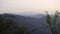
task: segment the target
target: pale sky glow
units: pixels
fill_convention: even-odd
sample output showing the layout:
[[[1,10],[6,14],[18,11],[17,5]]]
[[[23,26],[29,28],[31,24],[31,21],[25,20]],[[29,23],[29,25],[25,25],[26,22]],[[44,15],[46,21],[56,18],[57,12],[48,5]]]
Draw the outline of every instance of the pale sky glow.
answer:
[[[50,14],[53,14],[56,10],[60,10],[60,0],[0,0],[0,10],[1,12],[0,13],[5,13],[3,12],[12,13],[25,13],[27,12],[30,13],[28,12],[32,13],[30,12],[35,13],[46,13],[43,11],[47,10]]]

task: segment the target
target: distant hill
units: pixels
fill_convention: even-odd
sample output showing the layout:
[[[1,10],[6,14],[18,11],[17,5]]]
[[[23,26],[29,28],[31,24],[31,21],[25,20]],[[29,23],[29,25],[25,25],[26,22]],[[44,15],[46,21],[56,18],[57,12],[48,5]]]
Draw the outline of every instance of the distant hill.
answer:
[[[38,31],[34,33],[30,33],[33,34],[51,34],[51,31],[48,29],[43,27],[46,26],[43,24],[46,24],[46,18],[45,20],[46,16],[47,15],[41,14],[42,15],[38,14],[40,15],[34,15],[37,17],[28,17],[19,15],[7,14],[0,14],[1,15],[6,19],[4,20],[11,19],[11,17],[15,17],[15,20],[14,20],[17,24],[18,22],[18,25],[22,26],[26,26],[30,32],[33,28],[37,28]],[[59,24],[60,22],[60,16],[57,21]],[[52,16],[51,15],[51,17],[52,17]]]
[[[37,18],[42,18],[47,16],[43,14],[36,14],[38,15],[34,15],[30,17]]]

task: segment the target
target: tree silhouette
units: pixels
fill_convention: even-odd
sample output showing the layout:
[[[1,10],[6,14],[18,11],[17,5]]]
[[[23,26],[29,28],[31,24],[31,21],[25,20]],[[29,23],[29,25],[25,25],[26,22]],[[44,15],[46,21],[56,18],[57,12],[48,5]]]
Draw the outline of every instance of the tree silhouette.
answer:
[[[57,22],[58,15],[60,14],[57,10],[55,13],[55,15],[53,19],[51,19],[50,15],[46,12],[47,15],[46,18],[47,23],[52,33],[53,34],[59,34],[60,28],[59,30],[60,26],[58,28],[57,25],[58,25]]]

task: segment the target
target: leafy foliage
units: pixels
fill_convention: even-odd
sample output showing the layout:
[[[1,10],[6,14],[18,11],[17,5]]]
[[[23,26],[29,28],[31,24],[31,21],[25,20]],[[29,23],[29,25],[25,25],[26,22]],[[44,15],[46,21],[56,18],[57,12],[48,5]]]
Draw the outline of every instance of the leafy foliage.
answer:
[[[57,10],[55,13],[54,19],[52,20],[49,14],[46,12],[47,16],[46,17],[47,24],[48,24],[52,33],[53,34],[59,34],[60,30],[59,27],[60,29],[60,25],[58,28],[57,25],[59,25],[55,22],[57,22],[58,15],[60,14]]]

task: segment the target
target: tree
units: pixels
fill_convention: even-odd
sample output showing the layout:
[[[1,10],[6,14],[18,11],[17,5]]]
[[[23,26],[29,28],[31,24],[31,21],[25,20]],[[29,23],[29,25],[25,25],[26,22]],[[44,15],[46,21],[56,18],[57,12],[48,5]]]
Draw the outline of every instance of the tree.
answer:
[[[53,19],[51,19],[50,15],[46,12],[47,15],[46,18],[47,23],[52,33],[53,34],[59,34],[60,28],[59,30],[60,26],[58,28],[57,25],[58,25],[57,22],[58,15],[60,14],[57,10],[55,13],[55,15]]]

